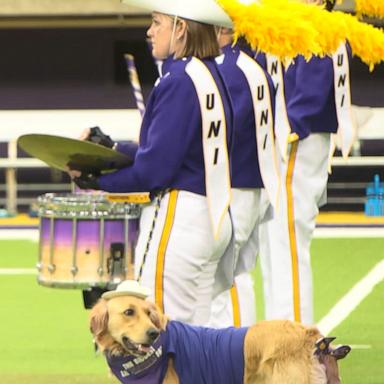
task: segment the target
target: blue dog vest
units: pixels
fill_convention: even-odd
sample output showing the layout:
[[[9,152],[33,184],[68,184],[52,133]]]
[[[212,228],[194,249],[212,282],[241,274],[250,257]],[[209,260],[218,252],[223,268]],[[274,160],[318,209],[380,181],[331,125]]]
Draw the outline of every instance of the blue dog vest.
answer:
[[[174,365],[179,378],[180,384],[243,384],[244,370],[244,354],[243,350],[245,334],[248,328],[237,328],[215,329],[193,326],[170,320],[167,325],[166,332],[162,332],[159,338],[146,355],[137,357],[133,356],[121,357],[106,356],[108,363],[115,376],[124,384],[161,384],[164,378],[167,369],[168,357],[173,357]]]

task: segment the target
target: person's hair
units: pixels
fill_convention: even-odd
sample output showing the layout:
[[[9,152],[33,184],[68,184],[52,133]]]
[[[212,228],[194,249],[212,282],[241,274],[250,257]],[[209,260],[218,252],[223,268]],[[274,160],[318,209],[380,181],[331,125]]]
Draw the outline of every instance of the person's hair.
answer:
[[[326,10],[331,11],[332,11],[336,4],[336,0],[326,0]]]
[[[186,34],[184,48],[178,54],[175,58],[179,58],[187,56],[194,56],[201,59],[209,57],[215,57],[220,55],[220,49],[218,44],[217,37],[214,26],[186,19],[182,19],[186,22]]]

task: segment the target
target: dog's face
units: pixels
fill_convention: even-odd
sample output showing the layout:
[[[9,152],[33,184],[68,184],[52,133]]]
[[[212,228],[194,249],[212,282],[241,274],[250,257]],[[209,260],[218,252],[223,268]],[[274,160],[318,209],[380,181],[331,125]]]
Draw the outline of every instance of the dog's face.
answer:
[[[91,331],[95,337],[97,343],[101,350],[106,350],[115,355],[129,354],[138,355],[146,354],[150,349],[151,344],[159,337],[160,331],[165,329],[166,321],[164,316],[154,304],[139,298],[132,296],[121,296],[105,300],[101,299],[91,311],[90,318]]]

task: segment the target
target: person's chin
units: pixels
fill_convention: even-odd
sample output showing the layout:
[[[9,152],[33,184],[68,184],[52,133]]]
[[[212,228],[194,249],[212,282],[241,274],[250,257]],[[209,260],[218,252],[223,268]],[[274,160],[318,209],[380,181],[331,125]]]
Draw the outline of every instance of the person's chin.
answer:
[[[155,60],[157,60],[161,61],[166,59],[167,57],[167,56],[160,54],[154,50],[153,49],[152,54]]]

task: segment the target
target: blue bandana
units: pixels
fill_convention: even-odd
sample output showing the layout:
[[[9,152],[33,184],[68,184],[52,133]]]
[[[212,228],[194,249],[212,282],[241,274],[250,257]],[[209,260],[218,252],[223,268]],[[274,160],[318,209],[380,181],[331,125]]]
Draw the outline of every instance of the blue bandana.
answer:
[[[162,383],[167,366],[167,356],[163,352],[163,348],[165,333],[162,333],[158,339],[152,346],[150,351],[146,354],[142,356],[107,356],[107,361],[110,368],[116,377],[124,384],[134,383],[137,384],[157,384]]]

